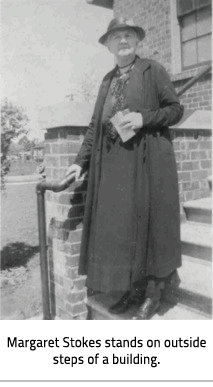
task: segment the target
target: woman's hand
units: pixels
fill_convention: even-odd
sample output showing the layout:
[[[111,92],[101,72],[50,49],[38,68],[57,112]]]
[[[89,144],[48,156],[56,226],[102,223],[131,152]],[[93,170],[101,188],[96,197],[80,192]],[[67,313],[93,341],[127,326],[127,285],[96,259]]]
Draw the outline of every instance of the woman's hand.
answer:
[[[140,129],[143,125],[143,118],[141,113],[133,112],[131,112],[126,114],[123,116],[122,123],[119,125],[125,130],[133,130]]]
[[[66,177],[67,176],[71,174],[75,174],[75,180],[78,180],[79,179],[82,172],[82,167],[80,167],[80,166],[76,164],[72,164],[68,169],[66,173]]]

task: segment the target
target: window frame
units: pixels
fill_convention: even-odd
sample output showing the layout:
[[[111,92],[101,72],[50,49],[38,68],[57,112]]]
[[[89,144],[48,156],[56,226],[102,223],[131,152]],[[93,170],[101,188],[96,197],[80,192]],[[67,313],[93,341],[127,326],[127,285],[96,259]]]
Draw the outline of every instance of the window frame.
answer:
[[[182,16],[186,16],[185,15],[201,9],[209,6],[210,4],[211,6],[211,0],[207,0],[207,3],[205,4],[199,5],[199,0],[192,0],[193,4],[193,8],[190,9],[190,10],[183,12],[181,12],[181,5],[180,7],[181,0],[177,0],[177,16],[178,18]],[[185,1],[187,0],[183,0]]]
[[[184,65],[183,60],[183,44],[184,44],[182,40],[182,29],[181,25],[183,22],[184,17],[191,14],[195,15],[195,19],[196,27],[197,27],[197,23],[196,22],[198,19],[198,14],[201,9],[210,8],[211,10],[211,0],[208,0],[207,4],[199,5],[199,0],[192,0],[193,2],[193,6],[191,9],[184,12],[181,12],[180,8],[181,8],[180,4],[181,0],[177,0],[176,3],[177,17],[179,25],[180,33],[180,48],[181,54],[181,70],[182,72],[188,70],[199,67],[211,63],[211,59],[205,61],[199,62],[198,61],[198,42],[199,38],[206,36],[210,36],[212,35],[212,31],[201,35],[197,35],[197,28],[196,29],[196,37],[194,37],[185,41],[188,42],[194,40],[195,40],[196,46],[196,51],[197,63],[190,65]]]

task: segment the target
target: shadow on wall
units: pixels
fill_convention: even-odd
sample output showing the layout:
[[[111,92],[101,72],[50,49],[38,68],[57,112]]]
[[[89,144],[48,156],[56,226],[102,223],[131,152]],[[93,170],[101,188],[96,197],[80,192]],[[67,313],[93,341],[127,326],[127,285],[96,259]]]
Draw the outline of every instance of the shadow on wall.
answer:
[[[54,217],[50,220],[48,232],[48,245],[49,247],[48,258],[50,277],[50,288],[51,310],[51,315],[53,319],[56,315],[56,295],[55,282],[56,282],[63,287],[63,278],[55,272],[54,264],[53,243],[54,238],[58,239],[59,243],[65,243],[68,241],[72,242],[70,239],[70,232],[77,230],[79,225],[83,223],[84,210],[84,206],[86,195],[87,183],[87,179],[79,182],[74,183],[73,186],[72,192],[70,192],[70,196],[68,205],[71,205],[71,207],[68,211],[66,219],[62,222],[58,220]],[[70,318],[68,315],[67,317],[69,320]]]
[[[84,214],[84,206],[86,195],[87,182],[85,179],[80,185],[76,187],[72,194],[70,198],[70,203],[72,206],[69,211],[68,214],[67,218],[64,223],[62,227],[66,230],[68,231],[66,240],[69,236],[69,232],[72,231],[76,230],[78,225],[82,222]]]
[[[34,246],[28,245],[23,242],[16,242],[6,245],[1,252],[1,270],[11,269],[12,268],[16,267],[25,266],[31,258],[33,256],[39,251],[39,247],[38,246]]]
[[[61,241],[65,242],[69,239],[70,231],[74,231],[77,230],[78,226],[82,223],[84,214],[84,205],[86,197],[87,179],[73,184],[74,186],[73,190],[69,194],[69,201],[66,206],[72,205],[68,212],[64,221],[59,221],[56,217],[52,217],[49,223],[48,234],[48,243],[51,245],[53,237]],[[60,197],[58,202],[60,204]]]

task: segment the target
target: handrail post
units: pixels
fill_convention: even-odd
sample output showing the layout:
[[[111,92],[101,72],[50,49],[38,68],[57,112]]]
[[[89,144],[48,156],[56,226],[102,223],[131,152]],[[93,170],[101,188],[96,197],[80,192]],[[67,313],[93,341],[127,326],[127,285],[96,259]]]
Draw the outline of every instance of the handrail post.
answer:
[[[45,202],[45,191],[48,190],[55,192],[60,192],[68,188],[71,183],[75,181],[75,174],[71,174],[59,182],[49,181],[44,180],[38,183],[36,187],[37,199],[38,224],[39,238],[40,260],[41,277],[42,287],[43,316],[43,320],[50,320],[52,319],[50,299],[50,292],[49,281],[48,268],[47,247],[48,249],[46,234],[46,225]]]
[[[42,290],[43,312],[43,320],[51,320],[50,294],[49,287],[48,263],[47,260],[47,248],[46,231],[46,227],[45,204],[45,192],[39,184],[37,186],[37,198],[38,220],[39,239],[40,257],[40,262],[41,276]]]

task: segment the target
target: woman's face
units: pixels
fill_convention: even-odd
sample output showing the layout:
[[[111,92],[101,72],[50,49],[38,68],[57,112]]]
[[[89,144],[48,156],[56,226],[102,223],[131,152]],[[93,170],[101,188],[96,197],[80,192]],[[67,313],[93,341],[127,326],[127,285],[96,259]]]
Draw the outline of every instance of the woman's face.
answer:
[[[109,51],[117,57],[123,57],[135,54],[138,42],[138,38],[137,35],[134,30],[126,29],[125,30],[115,31],[117,32],[112,32],[109,36],[107,42],[107,44]]]

